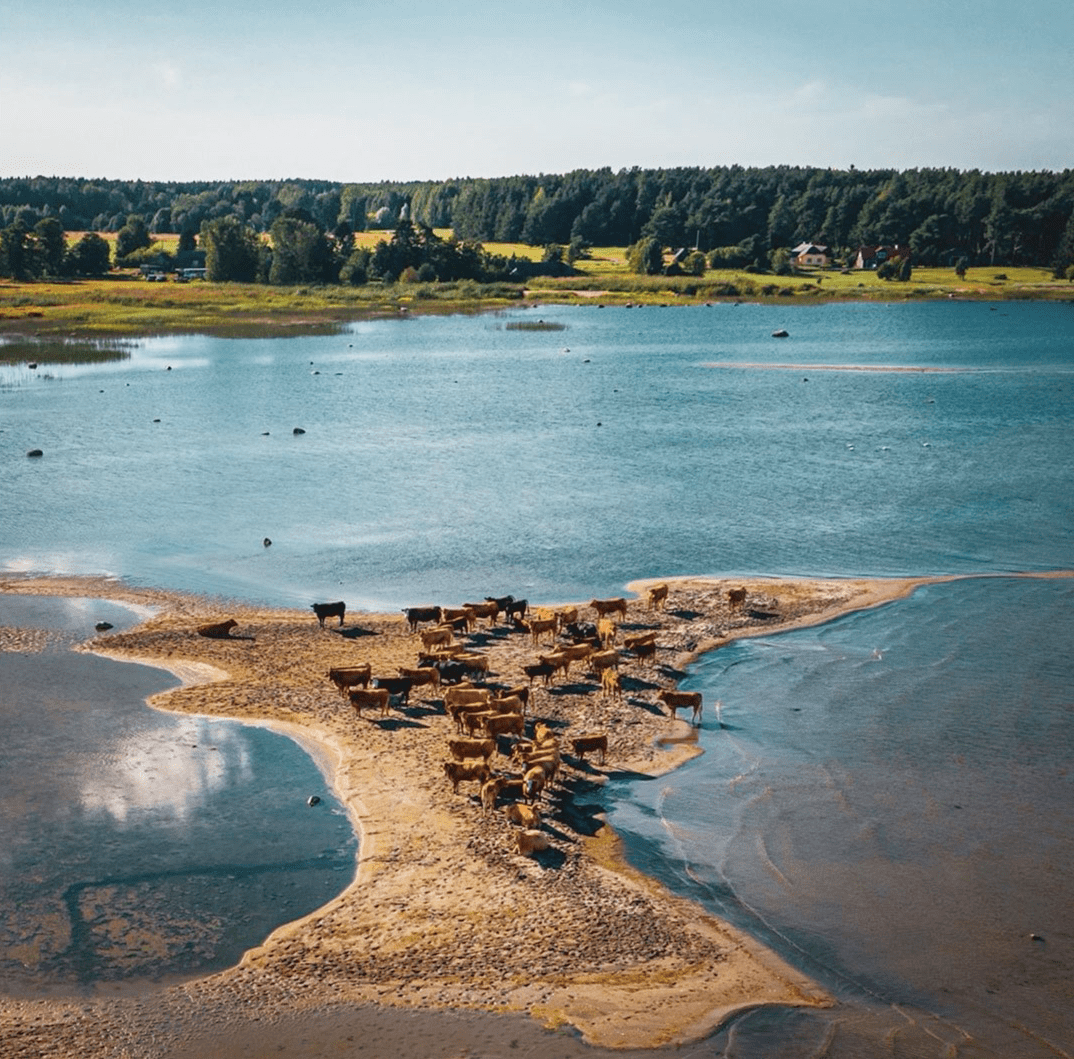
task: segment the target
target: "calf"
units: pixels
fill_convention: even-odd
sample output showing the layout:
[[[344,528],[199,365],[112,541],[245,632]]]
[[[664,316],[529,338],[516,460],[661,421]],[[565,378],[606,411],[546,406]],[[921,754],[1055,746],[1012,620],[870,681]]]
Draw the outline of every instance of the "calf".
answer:
[[[618,597],[609,599],[594,599],[590,601],[589,606],[593,608],[600,617],[605,617],[610,614],[619,613],[625,619],[627,615],[627,602],[624,598]]]
[[[411,633],[416,632],[419,624],[425,622],[440,622],[442,610],[438,605],[429,607],[421,607],[403,608]]]
[[[349,700],[355,708],[360,718],[364,707],[380,708],[381,716],[386,716],[389,710],[390,698],[388,690],[384,688],[373,690],[352,688],[348,693]]]
[[[551,682],[551,679],[556,670],[554,666],[543,663],[525,665],[522,667],[531,688],[535,679],[540,678],[547,687]]]
[[[688,708],[692,710],[692,720],[693,724],[699,724],[703,709],[702,694],[698,692],[686,692],[670,690],[663,690],[657,696],[668,708],[672,716],[676,717],[676,710],[680,708]]]
[[[338,617],[340,627],[343,627],[346,607],[344,600],[330,603],[318,603],[310,604],[319,622],[320,628],[324,627],[325,619],[329,617]]]
[[[366,664],[361,666],[351,667],[334,667],[329,670],[328,677],[331,682],[336,685],[341,695],[345,695],[350,688],[360,685],[367,688],[371,678],[371,664]]]
[[[457,794],[459,782],[475,780],[483,784],[491,777],[491,771],[486,763],[449,761],[443,763],[443,769],[448,779],[452,784],[453,792]]]
[[[574,754],[583,761],[586,753],[600,751],[600,765],[604,765],[608,742],[606,733],[599,735],[586,735],[570,739]]]
[[[222,622],[206,624],[197,627],[197,633],[203,637],[221,639],[226,638],[230,638],[230,631],[239,624],[233,618]]]
[[[480,796],[483,809],[490,811],[494,809],[498,798],[506,782],[505,778],[499,777],[493,777],[483,783],[481,789]]]

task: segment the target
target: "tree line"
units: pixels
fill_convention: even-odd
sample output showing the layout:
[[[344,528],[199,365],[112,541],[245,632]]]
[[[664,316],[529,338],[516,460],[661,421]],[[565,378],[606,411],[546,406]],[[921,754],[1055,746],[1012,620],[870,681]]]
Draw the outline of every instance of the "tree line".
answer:
[[[827,246],[836,262],[845,260],[862,245],[909,246],[915,265],[1034,265],[1063,269],[1074,263],[1074,170],[985,173],[950,169],[874,170],[731,166],[712,168],[581,170],[568,173],[424,182],[345,184],[311,180],[177,183],[41,177],[0,179],[0,227],[6,230],[17,222],[32,231],[41,220],[56,220],[65,231],[121,232],[137,218],[148,234],[222,232],[221,221],[257,236],[288,230],[295,241],[308,243],[294,262],[260,263],[260,274],[331,273],[324,245],[341,273],[354,251],[347,252],[346,235],[375,227],[394,232],[402,219],[414,227],[388,256],[403,254],[416,270],[428,263],[437,274],[471,270],[474,247],[492,241],[564,248],[566,260],[578,259],[591,246],[637,246],[692,249],[704,255],[709,267],[772,267],[773,255],[805,241]],[[350,274],[392,274],[396,264],[356,260]],[[445,249],[430,240],[432,229],[451,229],[454,261],[444,261]],[[415,256],[415,239],[428,254]]]

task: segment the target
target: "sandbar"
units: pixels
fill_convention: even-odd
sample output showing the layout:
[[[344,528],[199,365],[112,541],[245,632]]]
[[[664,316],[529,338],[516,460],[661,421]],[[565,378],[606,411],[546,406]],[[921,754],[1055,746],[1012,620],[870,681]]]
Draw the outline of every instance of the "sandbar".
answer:
[[[264,608],[132,587],[113,579],[19,576],[0,579],[0,591],[117,599],[152,609],[138,627],[88,640],[83,649],[172,670],[184,683],[149,700],[155,708],[238,719],[280,728],[314,751],[352,817],[361,841],[355,880],[338,898],[303,919],[281,926],[230,970],[144,995],[40,1000],[0,999],[0,1039],[6,1056],[171,1056],[260,1054],[255,1041],[296,1041],[329,1024],[360,1035],[394,1009],[418,1037],[396,1054],[463,1054],[467,1018],[500,1018],[508,1036],[518,1039],[520,1017],[571,1034],[556,1038],[562,1056],[587,1046],[626,1051],[673,1047],[708,1036],[733,1013],[760,1005],[829,1006],[826,991],[746,934],[631,868],[595,802],[609,775],[660,775],[701,752],[688,720],[671,717],[655,695],[675,687],[693,658],[733,640],[815,624],[907,596],[919,586],[952,578],[670,578],[666,607],[649,609],[644,592],[655,580],[633,582],[616,638],[653,631],[659,649],[650,659],[623,652],[623,698],[607,697],[582,662],[567,679],[533,689],[528,716],[556,726],[566,753],[554,797],[542,805],[551,848],[533,858],[516,853],[511,825],[501,810],[483,811],[473,782],[453,793],[442,769],[454,729],[434,688],[414,688],[409,706],[384,718],[366,711],[361,718],[327,680],[328,668],[369,662],[379,676],[416,664],[420,641],[399,614],[348,613],[344,629],[321,628],[309,611]],[[481,621],[464,641],[489,657],[492,683],[527,684],[522,668],[538,653],[527,632]],[[572,757],[568,738],[593,731],[608,734],[607,762]],[[228,617],[239,623],[227,640],[198,636],[197,626]],[[450,1012],[455,1037],[416,1018]],[[747,590],[744,604],[728,600],[733,587]],[[495,1033],[496,1022],[480,1021],[481,1034]],[[582,620],[593,620],[593,611],[579,603]]]

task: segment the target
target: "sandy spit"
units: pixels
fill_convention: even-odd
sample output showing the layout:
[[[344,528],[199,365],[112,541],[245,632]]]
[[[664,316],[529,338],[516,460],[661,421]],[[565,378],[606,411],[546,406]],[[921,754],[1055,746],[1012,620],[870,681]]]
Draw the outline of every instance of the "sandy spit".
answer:
[[[453,792],[442,770],[454,729],[435,688],[414,688],[409,704],[384,718],[366,711],[360,719],[327,679],[328,667],[371,663],[374,675],[393,676],[400,666],[415,666],[421,644],[400,615],[348,613],[344,628],[320,627],[308,611],[273,610],[127,586],[111,579],[15,576],[0,579],[0,591],[117,599],[152,609],[134,630],[93,638],[83,649],[169,669],[185,683],[150,700],[158,709],[224,716],[278,727],[314,751],[352,815],[362,841],[355,880],[333,903],[280,928],[229,971],[138,997],[20,1000],[0,998],[0,1042],[5,1056],[123,1056],[128,1058],[193,1055],[214,1031],[214,1054],[247,1055],[241,1036],[280,1027],[321,1025],[346,1010],[359,1033],[387,1009],[524,1014],[548,1027],[574,1027],[589,1045],[629,1050],[671,1046],[706,1036],[734,1011],[762,1004],[826,1006],[825,991],[748,937],[630,868],[594,803],[599,785],[616,772],[658,776],[700,752],[690,723],[669,716],[656,693],[674,687],[691,660],[734,639],[813,624],[906,596],[920,585],[950,578],[860,579],[668,578],[669,596],[662,611],[646,606],[647,581],[636,581],[615,637],[622,656],[622,699],[607,698],[583,661],[549,687],[533,686],[526,727],[541,719],[556,729],[564,754],[558,782],[540,805],[550,849],[533,857],[518,856],[504,807],[483,811],[473,781]],[[534,647],[529,632],[481,621],[462,641],[489,659],[489,683],[506,686],[528,683],[521,669],[549,646]],[[608,735],[608,760],[575,758],[568,740],[584,732]],[[624,637],[654,631],[657,653],[647,660],[624,650]],[[238,621],[228,640],[199,637],[197,626],[227,618]],[[520,771],[498,751],[491,765],[506,774]],[[731,588],[746,589],[744,604],[728,602]],[[590,607],[578,603],[581,621],[596,619]]]

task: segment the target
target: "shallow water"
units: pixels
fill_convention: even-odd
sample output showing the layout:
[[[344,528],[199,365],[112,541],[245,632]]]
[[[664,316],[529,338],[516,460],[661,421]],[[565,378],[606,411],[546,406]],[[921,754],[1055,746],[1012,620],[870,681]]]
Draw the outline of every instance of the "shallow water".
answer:
[[[344,336],[244,342],[192,337],[145,341],[127,363],[0,374],[0,567],[121,575],[138,583],[304,607],[317,598],[380,609],[510,592],[542,602],[616,593],[629,578],[683,574],[983,574],[1074,568],[1074,305],[933,303],[895,306],[720,306],[686,309],[545,308],[502,315],[364,322]],[[901,603],[814,630],[725,649],[698,664],[693,684],[706,690],[705,756],[671,778],[612,791],[616,824],[645,868],[756,932],[840,997],[831,1014],[760,1011],[740,1018],[695,1054],[768,1055],[1028,1055],[1071,1052],[1073,872],[1070,844],[1070,582],[998,579],[934,586]],[[540,318],[565,324],[560,332],[508,330],[507,323]]]
[[[351,823],[312,760],[290,739],[262,728],[203,717],[173,715],[144,706],[144,697],[178,684],[171,675],[160,670],[68,650],[70,640],[92,636],[95,621],[108,620],[118,629],[132,623],[134,614],[106,601],[0,596],[0,625],[57,630],[53,643],[42,653],[0,652],[0,719],[6,735],[0,747],[0,990],[26,995],[122,987],[207,973],[230,966],[280,924],[312,911],[338,894],[353,878],[357,844]],[[305,803],[313,793],[322,799],[314,808]]]

